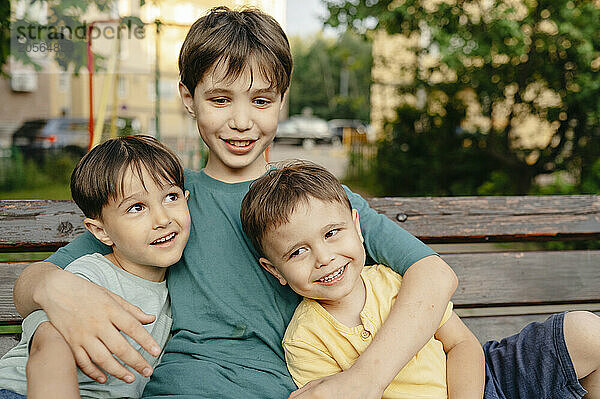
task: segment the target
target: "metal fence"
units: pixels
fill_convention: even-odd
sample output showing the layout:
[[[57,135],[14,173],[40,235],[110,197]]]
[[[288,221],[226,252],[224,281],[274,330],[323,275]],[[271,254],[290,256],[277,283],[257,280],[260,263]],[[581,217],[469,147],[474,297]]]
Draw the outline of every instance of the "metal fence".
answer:
[[[367,176],[370,171],[372,163],[376,156],[377,152],[377,145],[374,143],[362,142],[358,142],[352,144],[349,150],[349,156],[347,176],[351,178],[361,178]]]
[[[203,168],[206,162],[208,154],[208,150],[199,135],[196,137],[162,137],[161,142],[167,146],[177,154],[183,166],[188,169],[197,170]]]
[[[0,147],[0,187],[3,187],[14,172],[13,168],[14,162],[13,150],[9,147]]]
[[[44,181],[43,175],[48,174],[53,175],[55,174],[69,177],[71,170],[77,159],[73,159],[68,162],[55,165],[60,170],[52,169],[54,166],[50,166],[44,161],[26,159],[17,149],[10,147],[4,147],[0,146],[0,191],[7,192],[20,188],[33,186]],[[163,138],[161,141],[175,152],[179,158],[183,166],[188,169],[197,170],[201,169],[206,163],[208,151],[206,146],[199,137],[185,137]]]

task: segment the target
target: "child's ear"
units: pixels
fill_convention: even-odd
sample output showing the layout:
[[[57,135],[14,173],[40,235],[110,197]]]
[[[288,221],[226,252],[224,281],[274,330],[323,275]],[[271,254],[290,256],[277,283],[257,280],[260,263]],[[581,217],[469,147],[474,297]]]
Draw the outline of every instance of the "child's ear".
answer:
[[[96,219],[88,218],[84,218],[84,224],[87,230],[91,232],[95,237],[103,243],[108,246],[112,246],[113,242],[108,235],[104,227],[102,222]]]
[[[194,109],[194,102],[193,93],[190,93],[190,92],[186,86],[180,81],[179,80],[178,87],[179,93],[185,108],[192,118],[196,117]]]
[[[362,235],[359,218],[359,215],[358,210],[354,209],[352,209],[352,215],[355,226],[356,229],[360,237],[362,243],[363,242],[364,244],[364,239]]]
[[[186,200],[186,202],[189,198],[190,193],[189,190],[185,190],[184,195],[184,196]]]
[[[259,260],[259,262],[263,268],[275,277],[279,281],[281,285],[286,285],[287,281],[283,276],[267,258],[261,257]]]

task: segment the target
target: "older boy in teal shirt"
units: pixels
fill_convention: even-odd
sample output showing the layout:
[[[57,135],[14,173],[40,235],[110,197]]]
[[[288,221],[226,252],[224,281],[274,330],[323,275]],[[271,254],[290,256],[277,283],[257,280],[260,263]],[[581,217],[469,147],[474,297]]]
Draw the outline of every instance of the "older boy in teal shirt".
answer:
[[[179,60],[181,80],[179,90],[185,107],[196,120],[199,133],[209,149],[208,165],[200,172],[186,171],[186,189],[190,191],[189,207],[192,220],[190,237],[181,261],[169,270],[168,281],[173,313],[173,336],[144,393],[144,397],[247,398],[285,398],[296,388],[286,368],[281,342],[286,327],[300,298],[288,288],[276,284],[257,264],[257,254],[243,232],[239,217],[241,202],[252,181],[266,172],[267,166],[263,154],[275,135],[279,112],[291,75],[292,61],[286,36],[274,19],[256,10],[232,11],[219,7],[193,24],[182,47]],[[299,398],[321,397],[334,398],[378,398],[393,378],[433,334],[456,287],[456,277],[449,267],[429,248],[384,216],[373,211],[361,197],[348,191],[352,206],[359,210],[367,251],[377,262],[390,265],[404,276],[404,290],[376,339],[350,370],[318,381],[292,396]],[[86,233],[43,262],[30,266],[15,285],[15,301],[20,312],[26,314],[41,306],[72,347],[80,367],[96,379],[103,375],[91,362],[122,379],[129,374],[109,353],[114,354],[145,376],[152,372],[148,364],[120,342],[120,329],[151,352],[157,350],[139,323],[151,321],[146,316],[93,286],[72,279],[53,265],[64,266],[71,260],[90,252],[103,252],[102,245]]]

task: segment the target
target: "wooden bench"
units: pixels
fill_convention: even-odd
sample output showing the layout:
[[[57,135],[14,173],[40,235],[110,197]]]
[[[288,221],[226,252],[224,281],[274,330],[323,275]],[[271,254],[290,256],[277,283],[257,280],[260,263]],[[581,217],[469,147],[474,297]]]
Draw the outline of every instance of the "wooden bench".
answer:
[[[482,252],[477,243],[502,243],[600,239],[600,196],[592,195],[571,196],[475,197],[407,198],[369,198],[372,207],[381,212],[424,241],[433,245],[453,268],[459,279],[459,286],[453,300],[457,311],[482,342],[511,335],[530,322],[544,320],[550,313],[582,309],[600,312],[600,250],[571,250],[559,251],[510,249],[502,246],[492,248],[492,252]],[[0,253],[53,251],[69,242],[84,231],[81,211],[70,201],[18,201],[0,200]],[[9,333],[18,327],[21,320],[12,303],[12,288],[15,280],[29,261],[0,261],[0,329],[8,333],[0,336],[0,355],[16,343],[17,335]],[[436,244],[455,244],[451,250]]]

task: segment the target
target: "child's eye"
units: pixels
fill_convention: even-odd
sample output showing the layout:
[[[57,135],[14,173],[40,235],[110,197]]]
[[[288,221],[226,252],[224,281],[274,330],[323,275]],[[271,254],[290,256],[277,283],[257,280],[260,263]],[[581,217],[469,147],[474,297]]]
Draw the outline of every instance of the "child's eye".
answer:
[[[325,238],[329,238],[339,233],[340,229],[332,229],[325,234]]]
[[[228,104],[229,100],[226,98],[222,97],[218,97],[210,100],[211,101],[215,104],[218,105],[224,105]]]
[[[255,104],[261,107],[266,107],[272,103],[273,102],[269,99],[263,98],[257,98],[259,99],[255,99],[254,102]]]
[[[168,193],[165,198],[165,202],[172,202],[176,201],[179,197],[179,194],[177,193]]]
[[[337,234],[340,230],[341,229],[332,229],[325,234],[325,238],[329,238]]]
[[[128,208],[127,212],[130,213],[136,213],[140,212],[144,209],[144,205],[140,203],[137,203]]]
[[[307,251],[307,249],[302,247],[300,248],[299,248],[290,254],[290,259],[294,257],[298,256]]]

